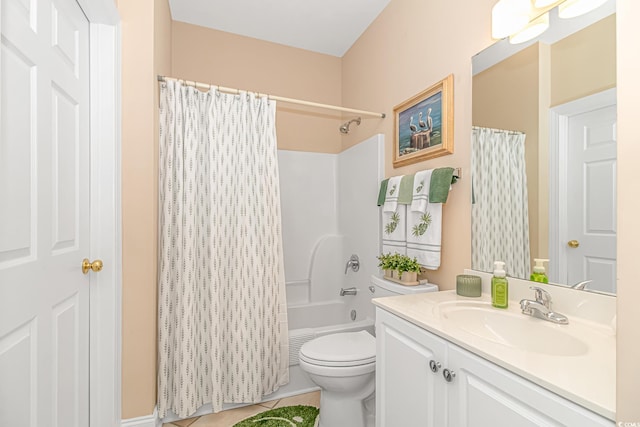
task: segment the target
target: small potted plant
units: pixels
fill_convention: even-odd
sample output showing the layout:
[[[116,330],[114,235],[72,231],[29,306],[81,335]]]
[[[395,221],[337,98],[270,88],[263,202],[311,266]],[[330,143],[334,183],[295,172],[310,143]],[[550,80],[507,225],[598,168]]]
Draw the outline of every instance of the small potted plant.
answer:
[[[399,257],[398,264],[396,268],[398,272],[398,278],[403,282],[417,282],[417,277],[421,270],[421,266],[418,262],[416,257],[412,259],[407,256],[401,255]]]
[[[393,270],[395,270],[397,262],[396,263],[397,254],[386,253],[388,254],[382,254],[377,257],[379,261],[378,267],[382,269],[384,273],[384,277],[391,278]]]
[[[388,254],[382,254],[377,257],[379,261],[378,267],[382,269],[386,278],[390,278],[407,283],[408,282],[417,282],[417,275],[421,272],[421,267],[416,258],[411,259],[411,258],[405,255],[386,253]]]

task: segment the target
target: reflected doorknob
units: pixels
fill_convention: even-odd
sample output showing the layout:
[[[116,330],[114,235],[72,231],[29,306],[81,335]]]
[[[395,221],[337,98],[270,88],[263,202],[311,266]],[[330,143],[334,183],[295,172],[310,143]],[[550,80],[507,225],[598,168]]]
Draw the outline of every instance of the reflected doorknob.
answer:
[[[571,240],[567,243],[569,247],[574,248],[580,247],[579,246],[579,241],[575,240]]]
[[[103,262],[99,259],[92,262],[89,261],[89,259],[85,258],[82,263],[82,270],[83,274],[88,274],[88,271],[91,270],[94,272],[98,272],[102,270],[103,266]]]

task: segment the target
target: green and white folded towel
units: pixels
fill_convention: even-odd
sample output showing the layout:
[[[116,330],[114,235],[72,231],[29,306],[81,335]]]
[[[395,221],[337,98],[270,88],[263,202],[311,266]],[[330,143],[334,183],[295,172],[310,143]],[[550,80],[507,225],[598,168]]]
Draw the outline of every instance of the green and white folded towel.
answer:
[[[377,206],[382,206],[386,204],[385,211],[395,211],[396,204],[412,204],[414,193],[414,188],[415,175],[405,175],[385,179],[381,182],[377,202]],[[452,183],[455,183],[456,179],[453,175],[454,169],[450,167],[434,169],[431,178],[429,188],[429,201],[435,203],[446,203]],[[389,185],[390,181],[394,182]]]
[[[433,170],[431,177],[429,193],[429,203],[446,203],[451,186],[454,181],[453,173],[454,169],[450,167],[446,167],[444,168],[438,168]]]
[[[400,185],[402,176],[396,176],[390,178],[388,183],[387,188],[385,199],[383,206],[383,212],[395,212],[398,204],[399,195],[400,191]]]
[[[403,175],[400,184],[400,192],[398,198],[398,204],[411,204],[412,202],[413,193],[414,175]]]
[[[411,204],[413,189],[414,175],[405,175],[403,176],[398,176],[386,179],[381,182],[378,198],[377,206],[381,206],[385,205],[385,211],[391,211],[395,210],[395,204]]]
[[[388,186],[389,178],[382,180],[380,187],[377,203],[377,206],[381,206],[384,205],[387,190]]]

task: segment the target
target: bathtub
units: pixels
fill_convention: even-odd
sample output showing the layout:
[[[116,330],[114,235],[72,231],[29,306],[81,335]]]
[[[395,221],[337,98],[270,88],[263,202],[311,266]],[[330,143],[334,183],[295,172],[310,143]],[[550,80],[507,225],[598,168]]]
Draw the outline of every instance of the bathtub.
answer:
[[[313,338],[329,334],[341,332],[351,332],[363,330],[368,330],[373,336],[374,332],[374,323],[373,319],[367,318],[363,320],[358,320],[352,321],[348,312],[346,304],[342,301],[329,301],[290,306],[288,308],[289,340],[289,365],[292,366],[298,365],[298,353],[302,345]]]
[[[316,337],[333,333],[366,330],[374,335],[374,320],[370,318],[352,321],[346,304],[341,300],[292,305],[287,308],[289,328],[289,383],[281,387],[275,392],[264,397],[262,401],[266,402],[318,390],[320,389],[311,381],[306,373],[299,368],[298,355],[300,347],[306,342]],[[211,404],[205,404],[192,416],[202,416],[212,413]],[[181,419],[171,412],[162,421],[167,423]],[[247,405],[248,404],[232,404],[226,403],[222,406],[225,410]]]
[[[333,333],[366,330],[374,335],[374,320],[370,318],[352,321],[346,304],[340,300],[294,305],[288,306],[289,340],[289,383],[280,387],[278,391],[264,397],[264,402],[318,390],[320,389],[309,378],[306,372],[302,371],[299,365],[298,353],[302,345],[313,338]]]

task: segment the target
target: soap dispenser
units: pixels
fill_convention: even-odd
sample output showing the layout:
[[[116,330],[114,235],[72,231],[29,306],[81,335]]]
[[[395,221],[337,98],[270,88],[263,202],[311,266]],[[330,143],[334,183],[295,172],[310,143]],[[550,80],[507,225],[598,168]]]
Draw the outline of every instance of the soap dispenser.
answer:
[[[508,282],[506,278],[506,273],[504,269],[505,262],[500,261],[494,261],[494,271],[491,285],[492,305],[497,308],[508,308]]]
[[[544,263],[550,261],[547,259],[538,259],[534,259],[534,264],[533,271],[529,280],[541,283],[548,283],[548,277],[545,270]]]

